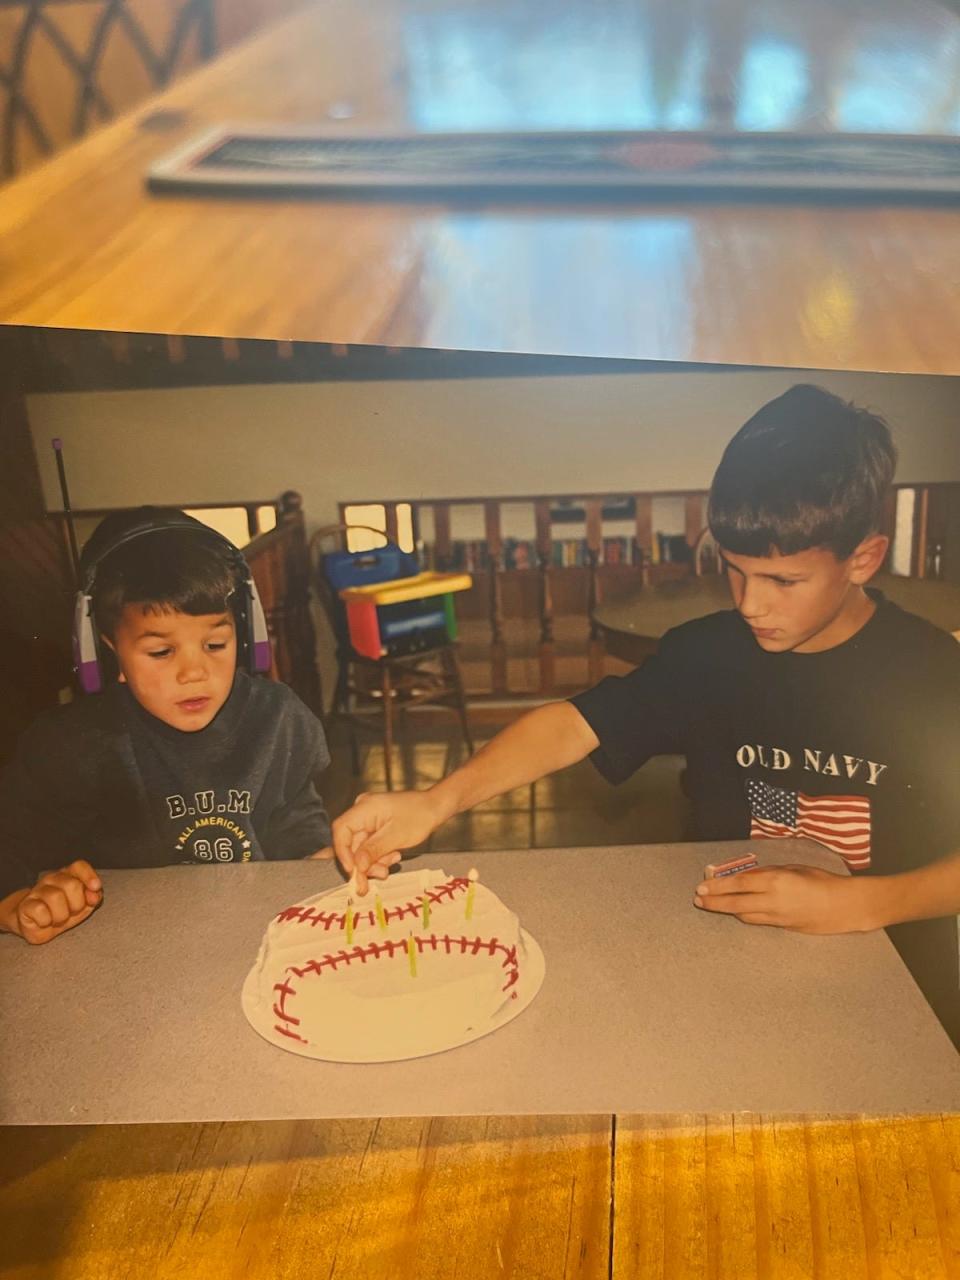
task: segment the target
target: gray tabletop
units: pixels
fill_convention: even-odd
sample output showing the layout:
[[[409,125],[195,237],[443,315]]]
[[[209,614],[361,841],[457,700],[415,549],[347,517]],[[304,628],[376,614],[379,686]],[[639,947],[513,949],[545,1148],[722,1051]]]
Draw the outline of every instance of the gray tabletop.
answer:
[[[106,872],[104,907],[84,925],[44,947],[30,948],[14,937],[0,937],[0,1122],[48,1124],[412,1115],[725,1111],[923,1112],[960,1109],[960,1060],[883,933],[811,938],[698,912],[690,901],[704,864],[746,847],[730,844],[433,855],[421,862],[462,875],[472,864],[544,947],[547,969],[543,989],[528,1010],[493,1035],[435,1057],[393,1064],[348,1066],[304,1059],[277,1049],[252,1031],[241,1012],[240,989],[269,920],[280,908],[338,882],[335,867],[317,862]],[[765,861],[802,861],[833,868],[832,854],[796,840],[789,847],[754,845]]]

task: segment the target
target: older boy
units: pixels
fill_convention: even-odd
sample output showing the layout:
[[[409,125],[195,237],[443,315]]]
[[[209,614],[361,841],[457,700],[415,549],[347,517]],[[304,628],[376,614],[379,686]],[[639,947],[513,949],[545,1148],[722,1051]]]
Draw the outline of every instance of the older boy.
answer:
[[[589,756],[605,778],[620,783],[655,753],[684,753],[696,837],[705,840],[805,836],[818,840],[843,857],[852,876],[786,865],[701,883],[694,904],[750,922],[821,934],[886,928],[955,1043],[960,1044],[960,997],[956,919],[960,906],[960,646],[949,636],[865,588],[884,560],[889,540],[879,532],[882,507],[892,479],[896,454],[883,421],[815,387],[798,385],[760,410],[729,443],[713,482],[708,519],[723,556],[735,607],[668,632],[655,656],[624,678],[610,678],[571,700],[538,708],[499,735],[467,764],[426,792],[364,797],[334,824],[334,848],[346,870],[380,870],[455,813]]]
[[[253,589],[241,555],[227,540],[181,512],[145,508],[105,519],[84,548],[81,569],[100,641],[99,665],[112,674],[105,691],[44,715],[22,737],[16,757],[0,781],[0,928],[41,944],[83,921],[101,904],[102,886],[91,862],[101,867],[144,867],[178,863],[210,864],[311,856],[330,841],[329,824],[314,778],[330,761],[321,724],[287,686],[254,677]]]

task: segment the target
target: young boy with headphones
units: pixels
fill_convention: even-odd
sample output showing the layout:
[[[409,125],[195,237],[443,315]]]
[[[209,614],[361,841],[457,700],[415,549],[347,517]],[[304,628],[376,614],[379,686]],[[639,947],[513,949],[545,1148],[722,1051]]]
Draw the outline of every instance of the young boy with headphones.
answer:
[[[308,857],[329,845],[331,828],[314,780],[330,761],[321,723],[286,685],[254,677],[270,667],[270,648],[263,611],[243,556],[227,539],[180,511],[143,508],[105,518],[83,550],[73,644],[81,686],[91,696],[44,714],[22,737],[16,756],[0,781],[0,929],[41,944],[86,920],[101,903],[103,888],[94,867],[149,867],[180,863],[215,864]]]

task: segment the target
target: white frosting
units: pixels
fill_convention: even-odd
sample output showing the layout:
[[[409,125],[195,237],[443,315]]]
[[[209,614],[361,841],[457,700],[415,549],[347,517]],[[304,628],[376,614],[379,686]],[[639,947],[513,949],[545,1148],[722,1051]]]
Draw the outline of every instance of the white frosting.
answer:
[[[386,882],[371,881],[369,894],[359,899],[348,884],[285,908],[270,924],[243,990],[243,1009],[254,1028],[270,1042],[298,1054],[337,1061],[385,1061],[422,1056],[476,1039],[510,1020],[532,1000],[544,978],[542,951],[495,894],[474,879],[425,869],[391,875]]]

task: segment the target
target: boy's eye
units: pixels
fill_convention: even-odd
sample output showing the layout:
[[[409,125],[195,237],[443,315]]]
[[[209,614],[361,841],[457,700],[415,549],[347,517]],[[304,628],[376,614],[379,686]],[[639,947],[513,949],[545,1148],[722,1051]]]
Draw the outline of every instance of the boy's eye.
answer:
[[[220,651],[226,649],[227,646],[225,642],[209,642],[207,646],[208,650],[213,651]]]
[[[169,648],[164,648],[164,649],[152,651],[148,651],[148,657],[156,659],[161,659],[168,656],[173,651]]]

